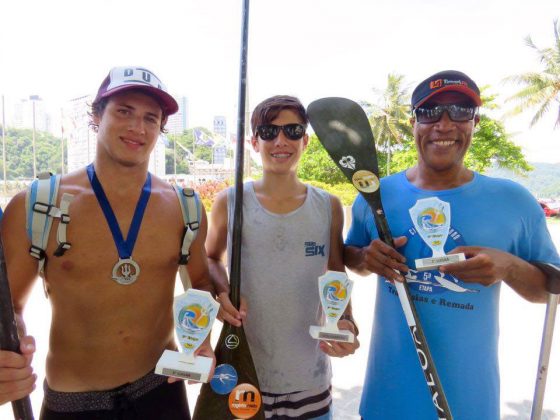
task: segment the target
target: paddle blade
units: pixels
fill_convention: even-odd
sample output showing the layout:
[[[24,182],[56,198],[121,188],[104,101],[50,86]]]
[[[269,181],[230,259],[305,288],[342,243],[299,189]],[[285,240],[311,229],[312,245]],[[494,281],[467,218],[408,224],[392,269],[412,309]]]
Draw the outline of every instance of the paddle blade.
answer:
[[[319,139],[333,160],[347,177],[351,180],[356,171],[365,170],[370,171],[378,177],[378,165],[374,139],[368,119],[362,107],[354,101],[345,98],[331,97],[317,100],[309,104],[307,112],[312,126]]]
[[[197,402],[194,413],[193,420],[221,419],[219,420],[246,419],[264,420],[264,411],[258,383],[258,378],[243,327],[235,327],[225,322],[215,350],[216,360],[216,370],[210,383],[203,384]]]
[[[355,102],[346,98],[331,97],[319,99],[309,104],[307,112],[311,124],[321,143],[335,163],[357,190],[361,193],[372,210],[377,228],[381,239],[386,243],[393,247],[393,240],[384,213],[381,200],[377,156],[374,139],[369,121],[362,107]]]

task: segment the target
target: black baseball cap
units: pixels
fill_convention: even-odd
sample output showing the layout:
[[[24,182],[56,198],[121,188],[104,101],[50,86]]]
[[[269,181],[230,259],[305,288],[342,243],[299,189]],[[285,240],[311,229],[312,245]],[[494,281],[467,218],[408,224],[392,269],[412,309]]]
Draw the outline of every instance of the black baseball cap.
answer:
[[[414,109],[426,102],[430,98],[439,93],[446,91],[452,91],[459,92],[469,97],[478,106],[482,105],[479,88],[473,80],[465,74],[459,71],[451,70],[447,70],[436,73],[423,81],[413,90],[411,101],[412,108]]]

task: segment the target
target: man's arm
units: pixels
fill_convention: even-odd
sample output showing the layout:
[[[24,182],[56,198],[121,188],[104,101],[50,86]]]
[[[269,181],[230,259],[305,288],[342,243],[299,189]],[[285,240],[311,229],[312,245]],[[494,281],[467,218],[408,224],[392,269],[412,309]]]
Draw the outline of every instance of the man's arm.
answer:
[[[20,349],[22,354],[5,351],[0,351],[0,404],[19,399],[31,393],[35,388],[36,377],[31,366],[32,357],[35,350],[35,343],[33,337],[27,336],[23,319],[23,310],[37,276],[37,261],[29,255],[28,251],[31,244],[27,237],[25,229],[25,191],[15,196],[9,204],[2,219],[1,232],[6,261],[9,282],[21,344]]]
[[[468,260],[459,263],[446,266],[442,271],[456,275],[459,279],[469,282],[477,282],[486,286],[494,284],[502,279],[521,296],[531,302],[546,302],[548,298],[547,289],[547,281],[552,280],[545,269],[540,269],[537,263],[532,265],[531,260],[542,262],[550,262],[558,264],[559,260],[558,254],[548,231],[545,218],[541,208],[527,190],[522,190],[518,193],[522,199],[521,203],[525,205],[522,209],[524,217],[522,234],[516,239],[515,255],[501,250],[476,246],[457,247],[452,253],[464,252]]]
[[[208,257],[208,262],[210,273],[210,278],[216,291],[217,296],[220,303],[220,309],[219,318],[224,321],[236,326],[240,326],[246,315],[245,300],[242,297],[239,312],[233,305],[229,297],[230,287],[226,268],[223,262],[227,247],[228,224],[227,197],[227,190],[223,190],[217,196],[212,209],[210,229],[206,243],[206,250]]]
[[[335,271],[344,272],[345,268],[343,258],[343,241],[342,237],[343,223],[343,210],[339,199],[331,195],[331,209],[332,213],[331,217],[330,238],[330,249],[328,263],[328,269]],[[331,341],[320,341],[320,347],[323,352],[333,357],[343,357],[354,353],[359,347],[359,342],[357,338],[358,332],[357,325],[352,314],[352,306],[350,301],[347,306],[343,315],[344,319],[339,320],[337,328],[350,331],[356,336],[353,343],[346,343]]]
[[[546,263],[538,261],[530,261],[530,263],[540,269],[544,273],[546,277],[547,289],[549,293],[556,294],[560,294],[560,265],[554,265],[550,263]]]
[[[531,302],[546,302],[547,298],[546,283],[546,274],[535,266],[514,255],[496,249],[470,246],[456,247],[451,253],[464,253],[468,260],[440,267],[440,271],[451,274],[466,282],[474,282],[489,286],[503,280],[520,295]]]
[[[211,225],[206,242],[206,250],[207,254],[211,280],[214,285],[217,295],[224,293],[229,294],[229,285],[227,273],[223,260],[226,252],[227,244],[227,231],[228,225],[227,202],[227,190],[223,190],[217,195],[212,208],[211,217]]]
[[[201,207],[201,219],[199,229],[195,239],[191,244],[189,249],[190,255],[187,267],[188,272],[193,288],[210,292],[214,297],[215,291],[210,280],[208,263],[204,244],[206,240],[207,234],[208,224],[206,212],[203,205]]]
[[[343,241],[342,237],[343,221],[343,209],[340,201],[337,197],[330,195],[331,205],[331,210],[332,214],[331,218],[330,237],[330,250],[328,262],[328,269],[331,270],[344,272],[345,268],[343,258]]]
[[[406,265],[406,258],[393,248],[384,243],[379,239],[375,239],[367,246],[361,248],[347,245],[344,249],[344,261],[347,267],[358,274],[365,276],[374,273],[394,281],[404,281],[404,277],[398,272],[405,273],[409,271]],[[402,247],[406,243],[407,238],[405,236],[394,238],[394,243],[396,247]]]
[[[340,201],[337,197],[330,195],[331,205],[331,209],[332,213],[331,217],[330,240],[330,249],[328,263],[328,269],[334,271],[345,272],[345,269],[343,257],[344,249],[342,236],[343,224],[344,223],[342,206]],[[357,331],[356,325],[353,321],[351,301],[349,302],[343,315],[351,319],[352,321],[346,320],[340,322],[344,324],[346,329],[351,330],[355,335]]]
[[[201,218],[198,232],[196,238],[191,244],[189,249],[190,255],[189,260],[186,266],[191,282],[193,288],[210,292],[215,297],[215,292],[209,277],[209,273],[206,254],[204,245],[206,238],[208,225],[206,212],[203,204],[201,207]],[[194,354],[212,358],[213,362],[209,375],[212,376],[216,361],[214,352],[211,345],[211,332]],[[169,377],[167,381],[171,383],[179,380],[177,378]]]

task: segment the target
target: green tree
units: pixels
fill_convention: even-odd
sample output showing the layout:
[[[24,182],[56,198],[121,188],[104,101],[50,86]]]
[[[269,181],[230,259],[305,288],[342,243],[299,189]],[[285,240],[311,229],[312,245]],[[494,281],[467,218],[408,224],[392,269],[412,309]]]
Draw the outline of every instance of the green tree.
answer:
[[[347,182],[346,178],[342,172],[337,167],[319,141],[316,135],[311,135],[307,148],[300,160],[298,167],[298,175],[301,179],[319,181],[328,184],[333,185]]]
[[[175,172],[179,174],[190,174],[186,148],[183,144],[182,139],[182,135],[170,135],[168,138],[168,142],[165,149],[165,170],[166,174],[174,174]]]
[[[203,127],[197,127],[196,128],[185,130],[181,135],[168,135],[168,144],[166,147],[166,173],[170,174],[174,173],[174,152],[176,156],[177,173],[190,173],[189,168],[192,164],[194,160],[203,160],[211,163],[213,152],[212,146],[200,145],[195,143],[194,129],[200,130],[210,138],[212,138],[212,133],[207,129]]]
[[[373,89],[377,96],[377,103],[373,104],[365,102],[363,105],[369,115],[369,118],[377,148],[380,173],[388,175],[391,173],[391,158],[393,151],[405,142],[412,137],[411,128],[409,123],[410,113],[410,96],[408,93],[408,87],[404,86],[404,76],[396,74],[389,74],[387,78],[387,84],[384,90]]]
[[[514,144],[510,139],[502,122],[492,119],[485,115],[481,115],[480,120],[473,138],[472,144],[466,156],[465,161],[466,166],[478,172],[483,172],[493,166],[511,170],[516,173],[524,173],[532,170],[532,168],[525,159],[520,147]]]
[[[31,179],[33,175],[32,129],[6,129],[6,166],[7,178],[11,180],[18,179]],[[38,173],[47,171],[55,173],[61,173],[61,139],[46,132],[36,131],[36,167]],[[0,165],[0,177],[3,177],[3,161]]]
[[[529,72],[508,77],[506,81],[515,82],[524,86],[520,91],[508,99],[518,103],[510,112],[510,114],[519,114],[530,109],[537,109],[530,123],[531,127],[537,123],[553,106],[557,108],[557,117],[555,123],[555,128],[560,127],[560,25],[558,19],[553,21],[554,31],[554,43],[552,47],[543,48],[539,48],[535,45],[530,36],[526,37],[525,41],[528,46],[536,51],[539,60],[544,67],[542,72]]]

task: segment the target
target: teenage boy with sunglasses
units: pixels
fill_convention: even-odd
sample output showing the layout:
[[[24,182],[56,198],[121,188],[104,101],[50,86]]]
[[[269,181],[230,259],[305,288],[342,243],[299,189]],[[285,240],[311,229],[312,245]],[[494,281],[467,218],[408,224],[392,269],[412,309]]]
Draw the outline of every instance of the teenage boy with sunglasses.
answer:
[[[308,142],[306,131],[308,121],[305,109],[297,98],[289,96],[274,96],[263,101],[255,108],[251,120],[253,149],[261,155],[263,170],[262,179],[244,183],[241,278],[242,303],[239,312],[233,307],[229,298],[228,279],[222,258],[226,252],[233,215],[233,188],[219,194],[212,209],[210,227],[206,244],[211,276],[221,304],[221,315],[224,320],[238,326],[243,322],[259,379],[267,419],[331,419],[330,363],[327,355],[341,357],[354,353],[359,343],[318,342],[308,334],[309,326],[318,324],[322,315],[317,285],[318,278],[328,270],[344,271],[342,256],[342,237],[343,215],[340,201],[324,191],[303,183],[297,177],[297,165]],[[338,327],[357,333],[349,305]]]
[[[169,116],[177,111],[178,105],[154,73],[139,67],[119,67],[111,70],[101,85],[92,106],[90,123],[97,134],[96,155],[92,164],[62,177],[58,196],[68,193],[74,196],[68,211],[68,240],[72,247],[57,257],[56,233],[59,223],[55,220],[45,252],[46,263],[41,273],[46,293],[53,307],[41,419],[106,419],[129,418],[190,420],[184,383],[154,373],[154,368],[164,349],[175,349],[172,307],[180,244],[183,238],[184,224],[179,200],[173,188],[166,182],[148,173],[149,156]],[[22,312],[38,273],[38,260],[30,256],[30,244],[26,232],[25,192],[17,195],[8,205],[2,225],[2,235],[14,305],[20,330],[22,355],[0,350],[0,403],[15,400],[29,394],[36,386],[36,377],[30,365],[36,345],[32,336],[26,336]],[[212,290],[204,246],[207,221],[202,207],[200,229],[191,246],[187,269],[194,287]],[[207,339],[199,349],[200,354],[214,356]]]
[[[542,302],[546,300],[544,273],[527,261],[539,261],[560,264],[560,260],[549,235],[542,209],[528,191],[511,181],[491,178],[472,171],[464,165],[464,157],[471,144],[474,129],[479,122],[478,107],[482,104],[478,87],[466,74],[456,71],[442,71],[418,84],[412,95],[412,123],[418,157],[416,166],[381,180],[382,199],[397,251],[379,241],[370,209],[360,195],[354,204],[352,225],[346,240],[345,264],[360,274],[377,273],[379,277],[369,359],[360,410],[363,419],[435,419],[436,412],[392,281],[407,280],[452,413],[456,419],[499,419],[498,322],[499,294],[502,280],[529,301]],[[432,256],[432,252],[417,232],[409,211],[420,199],[436,197],[450,205],[450,231],[444,240],[446,253],[465,253],[466,260],[423,272],[415,271],[415,260]],[[425,215],[427,225],[441,223],[443,215],[436,217]]]

